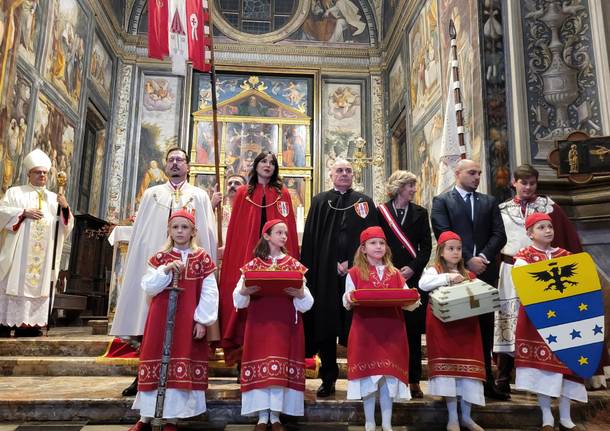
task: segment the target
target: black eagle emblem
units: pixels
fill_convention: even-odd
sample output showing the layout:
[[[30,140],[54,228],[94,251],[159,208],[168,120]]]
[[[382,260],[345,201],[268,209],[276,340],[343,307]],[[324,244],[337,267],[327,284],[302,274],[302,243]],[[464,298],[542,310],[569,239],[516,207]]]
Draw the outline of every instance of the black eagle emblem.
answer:
[[[556,261],[548,265],[552,267],[550,270],[537,272],[531,272],[528,274],[533,275],[536,281],[551,282],[544,290],[556,290],[562,293],[567,289],[568,285],[573,286],[577,285],[578,283],[564,279],[572,277],[576,274],[577,263],[574,263],[558,267]]]

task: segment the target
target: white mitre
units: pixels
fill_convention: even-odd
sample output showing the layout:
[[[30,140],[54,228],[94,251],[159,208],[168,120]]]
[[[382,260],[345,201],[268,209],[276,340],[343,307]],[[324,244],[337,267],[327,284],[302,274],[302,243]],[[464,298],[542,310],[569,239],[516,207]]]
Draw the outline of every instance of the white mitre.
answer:
[[[43,168],[48,171],[51,167],[52,163],[49,157],[42,150],[38,149],[34,149],[25,157],[23,161],[23,166],[28,174],[32,168],[39,167]]]

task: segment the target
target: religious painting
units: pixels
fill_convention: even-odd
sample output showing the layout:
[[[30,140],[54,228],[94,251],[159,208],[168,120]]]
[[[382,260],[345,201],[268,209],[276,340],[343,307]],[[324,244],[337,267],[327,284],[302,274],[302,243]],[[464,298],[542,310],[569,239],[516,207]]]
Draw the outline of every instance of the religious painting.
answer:
[[[336,158],[347,158],[351,156],[354,150],[354,143],[357,138],[363,136],[361,99],[363,83],[338,82],[323,82],[322,95],[322,156],[321,177],[325,182],[319,185],[325,190],[330,188],[332,184],[329,177],[330,170]]]
[[[98,174],[94,175],[93,176],[91,184],[89,203],[89,214],[99,216],[101,202],[103,182],[103,175],[100,174],[104,171],[105,152],[106,146],[106,130],[102,129],[97,132],[95,138],[95,146],[94,159],[93,172]]]
[[[281,165],[284,167],[306,167],[306,146],[308,138],[307,134],[308,130],[306,125],[285,125],[282,130],[282,135]]]
[[[263,151],[278,152],[278,125],[274,124],[250,123],[228,123],[227,128],[225,154],[225,161],[227,165],[226,175],[237,174],[248,177],[253,162],[257,155]]]
[[[95,34],[93,41],[93,45],[90,65],[89,76],[95,87],[107,103],[110,98],[112,78],[113,66],[111,55],[102,43],[97,34]]]
[[[370,36],[366,16],[360,4],[353,0],[312,0],[309,14],[303,23],[300,29],[292,34],[288,39],[330,43],[347,43],[370,44]]]
[[[198,122],[196,130],[196,156],[194,162],[198,164],[207,165],[214,165],[215,163],[213,122]]]
[[[86,39],[88,31],[88,20],[82,8],[77,0],[53,0],[50,9],[51,16],[47,52],[47,57],[44,66],[45,77],[67,98],[73,109],[77,111],[80,98],[84,73],[84,57],[86,46]]]
[[[283,179],[284,186],[285,186],[291,197],[293,208],[296,214],[298,206],[305,207],[306,202],[305,198],[306,194],[305,187],[305,179],[301,177],[284,176]]]
[[[57,172],[65,171],[68,182],[68,188],[75,180],[71,171],[74,153],[75,133],[75,128],[73,124],[60,109],[57,108],[48,98],[41,94],[38,99],[35,110],[34,130],[32,140],[32,148],[38,148],[45,152],[51,159],[52,165],[48,173],[47,188],[53,191],[57,192]]]
[[[431,210],[432,199],[436,194],[436,187],[438,180],[439,165],[440,161],[443,126],[443,115],[438,111],[426,122],[422,128],[415,132],[412,138],[413,147],[412,166],[411,170],[417,175],[417,191],[415,197],[415,202]]]
[[[450,20],[453,19],[457,36],[457,53],[459,69],[461,96],[463,107],[465,134],[465,139],[467,147],[467,157],[479,161],[484,157],[482,144],[484,137],[484,118],[479,37],[477,3],[469,0],[439,0],[441,47],[443,71],[443,76],[448,76],[448,66],[451,56],[450,41],[448,33]],[[449,89],[444,89],[444,95],[448,94]],[[443,87],[447,84],[443,81]]]
[[[215,174],[211,173],[198,173],[195,177],[195,185],[208,193],[209,197],[211,198],[213,194],[216,190],[216,178]]]
[[[15,34],[19,34],[19,40],[18,53],[30,65],[34,66],[36,61],[36,55],[39,42],[39,36],[44,23],[44,17],[46,16],[43,12],[43,8],[46,7],[46,1],[42,0],[26,0],[21,3],[20,9],[17,13],[17,18],[15,24]]]
[[[2,180],[0,192],[0,196],[3,196],[7,189],[17,182],[21,173],[21,166],[25,148],[25,142],[28,125],[28,114],[30,109],[32,84],[23,78],[23,74],[18,74],[15,84],[9,88],[8,106],[5,111],[7,126],[0,128],[0,154],[3,155],[1,168],[2,176]],[[5,119],[1,118],[2,123],[5,123]]]
[[[276,107],[278,103],[269,103],[273,100],[311,116],[310,90],[311,82],[310,78],[292,77],[270,77],[248,76],[228,74],[219,74],[217,80],[217,87],[216,94],[218,104],[235,97],[246,91],[257,90],[246,99],[240,98],[238,103],[227,105],[222,112],[227,115],[277,117],[279,113]],[[195,110],[201,110],[211,107],[212,101],[211,85],[208,73],[194,76],[194,81],[198,83],[196,94],[196,105]]]
[[[399,54],[391,67],[389,73],[389,92],[388,97],[391,113],[396,111],[402,104],[404,93],[404,74],[401,54]]]
[[[167,150],[173,147],[179,146],[181,106],[182,96],[182,79],[174,76],[156,76],[143,74],[141,82],[140,94],[139,145],[137,163],[137,174],[135,194],[135,204],[138,205],[146,189],[152,186],[165,183],[167,179],[164,170],[164,158]]]
[[[410,66],[409,75],[409,89],[412,125],[416,126],[429,110],[432,105],[436,103],[441,94],[441,70],[439,50],[439,32],[437,4],[435,0],[431,0],[424,4],[408,34]]]

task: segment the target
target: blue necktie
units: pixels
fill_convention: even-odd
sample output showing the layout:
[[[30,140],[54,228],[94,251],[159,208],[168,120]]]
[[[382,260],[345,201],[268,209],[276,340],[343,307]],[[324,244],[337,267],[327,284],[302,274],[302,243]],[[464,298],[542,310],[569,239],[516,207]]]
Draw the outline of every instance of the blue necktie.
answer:
[[[473,193],[467,193],[465,196],[465,202],[468,208],[468,211],[470,215],[471,220],[473,220],[473,210],[471,202],[471,194]]]

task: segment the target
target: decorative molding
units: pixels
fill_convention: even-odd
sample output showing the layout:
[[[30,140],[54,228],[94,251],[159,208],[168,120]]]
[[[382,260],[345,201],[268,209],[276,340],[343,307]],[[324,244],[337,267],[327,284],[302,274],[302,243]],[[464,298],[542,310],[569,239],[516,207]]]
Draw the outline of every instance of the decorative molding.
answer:
[[[371,132],[372,136],[371,156],[374,160],[379,157],[382,161],[386,156],[385,136],[384,99],[383,79],[381,74],[373,74],[371,77],[371,106],[372,128]],[[375,202],[385,202],[385,182],[387,177],[385,169],[387,163],[372,164],[373,190],[373,198]]]
[[[122,64],[120,68],[120,76],[117,87],[119,95],[118,102],[115,106],[116,114],[115,118],[114,133],[112,139],[112,159],[110,177],[108,182],[107,201],[107,220],[113,223],[118,223],[121,217],[122,205],[122,193],[124,180],[126,157],[126,151],[128,142],[129,128],[129,119],[131,111],[132,97],[133,65]]]

